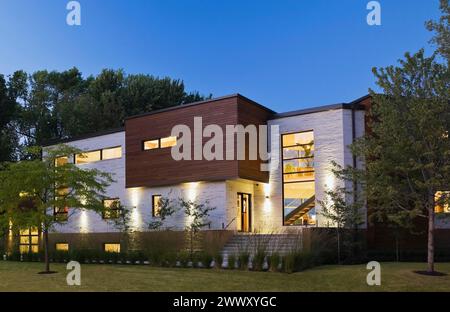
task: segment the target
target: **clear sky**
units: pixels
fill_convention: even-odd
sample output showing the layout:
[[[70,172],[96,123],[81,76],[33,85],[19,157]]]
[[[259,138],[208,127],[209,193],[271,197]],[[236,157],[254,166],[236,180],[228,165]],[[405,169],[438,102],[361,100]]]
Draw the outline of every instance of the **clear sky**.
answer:
[[[427,46],[431,35],[424,27],[425,20],[438,17],[438,0],[379,0],[382,10],[382,26],[369,26],[366,22],[368,0],[161,0],[81,0],[81,26],[67,26],[66,20],[68,0],[0,0],[0,73],[9,74],[18,69],[23,69],[29,72],[40,69],[63,70],[76,66],[86,75],[98,73],[102,68],[122,68],[128,73],[144,73],[182,79],[189,91],[196,90],[202,93],[217,96],[240,93],[280,112],[302,108],[350,101],[366,94],[369,87],[374,87],[374,79],[370,69],[374,66],[386,66],[394,63],[407,51],[414,51]]]

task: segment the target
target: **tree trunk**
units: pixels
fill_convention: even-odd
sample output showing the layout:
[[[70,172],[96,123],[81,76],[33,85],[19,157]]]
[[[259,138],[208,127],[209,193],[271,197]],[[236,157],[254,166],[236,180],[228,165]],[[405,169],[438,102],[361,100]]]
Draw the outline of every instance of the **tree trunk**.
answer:
[[[341,264],[341,256],[340,239],[340,230],[341,229],[337,228],[337,246],[338,264]]]
[[[434,208],[432,205],[430,209],[429,207],[428,220],[428,258],[427,263],[428,261],[428,267],[427,271],[430,273],[434,272],[434,235],[435,217]]]
[[[48,233],[48,229],[45,227],[43,231],[44,243],[43,245],[44,249],[44,254],[45,268],[45,272],[48,273],[50,272],[50,270],[49,254],[48,250],[49,240]]]

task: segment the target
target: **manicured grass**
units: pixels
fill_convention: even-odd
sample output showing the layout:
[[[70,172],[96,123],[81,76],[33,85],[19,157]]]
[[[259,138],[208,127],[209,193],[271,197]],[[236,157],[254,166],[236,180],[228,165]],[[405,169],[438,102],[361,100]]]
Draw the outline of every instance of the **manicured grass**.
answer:
[[[324,266],[293,274],[258,272],[247,272],[235,270],[160,268],[135,265],[82,265],[82,286],[66,286],[66,272],[64,264],[53,264],[51,268],[59,273],[50,275],[42,275],[36,274],[43,269],[43,263],[25,263],[0,261],[0,291],[450,291],[450,267],[450,263],[438,263],[436,269],[449,275],[440,277],[433,277],[414,274],[413,270],[424,270],[425,264],[419,263],[382,263],[382,286],[369,287],[366,283],[366,276],[368,272],[364,265],[344,266]]]

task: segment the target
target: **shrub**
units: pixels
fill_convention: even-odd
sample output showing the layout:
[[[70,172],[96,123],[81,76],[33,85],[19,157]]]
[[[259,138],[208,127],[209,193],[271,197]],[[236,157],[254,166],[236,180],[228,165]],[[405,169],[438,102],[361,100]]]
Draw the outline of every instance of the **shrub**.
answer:
[[[256,271],[263,271],[264,267],[265,260],[266,256],[266,253],[262,251],[257,251],[252,260],[252,269]]]
[[[239,268],[242,270],[248,270],[248,266],[250,258],[250,254],[247,252],[241,252],[239,255]]]
[[[215,264],[215,268],[220,269],[222,268],[223,262],[223,256],[219,251],[214,257]]]
[[[204,268],[211,268],[212,260],[213,262],[213,257],[207,252],[202,252],[200,255],[200,261],[202,264]]]
[[[189,252],[185,251],[181,251],[180,253],[179,251],[177,258],[180,263],[180,266],[185,268],[188,267],[189,263],[191,260],[191,258]],[[195,262],[194,260],[193,262]]]
[[[281,260],[281,258],[279,254],[277,253],[272,253],[268,259],[269,266],[269,270],[272,272],[278,272],[280,268]]]
[[[234,254],[230,254],[229,256],[228,254],[228,269],[235,269],[236,267],[236,256]]]

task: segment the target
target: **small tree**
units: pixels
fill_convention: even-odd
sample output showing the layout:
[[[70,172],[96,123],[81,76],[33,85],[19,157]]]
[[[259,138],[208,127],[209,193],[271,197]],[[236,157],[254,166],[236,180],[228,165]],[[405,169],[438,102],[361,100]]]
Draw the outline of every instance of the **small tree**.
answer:
[[[177,207],[176,203],[175,205],[173,200],[168,197],[161,197],[158,204],[159,206],[159,213],[157,217],[157,219],[153,219],[149,224],[149,229],[154,230],[160,230],[164,228],[162,227],[164,226],[167,219],[168,218],[172,216],[179,211],[179,207]],[[168,229],[170,228],[166,227],[163,229]]]
[[[179,200],[181,208],[182,208],[187,219],[185,229],[188,234],[189,244],[189,249],[191,260],[193,259],[194,248],[194,244],[197,238],[199,231],[203,228],[211,224],[209,217],[211,212],[217,208],[209,206],[209,201],[201,202],[194,200],[185,200],[181,197]]]
[[[65,223],[66,220],[57,217],[53,211],[61,211],[69,207],[69,216],[82,210],[94,211],[100,214],[103,210],[103,202],[105,190],[113,181],[110,174],[93,169],[82,169],[71,163],[58,163],[57,160],[64,156],[69,156],[82,151],[65,145],[60,145],[54,148],[46,150],[43,156],[41,148],[34,148],[30,150],[31,155],[36,155],[38,159],[4,164],[0,174],[0,221],[4,228],[11,223],[16,231],[26,227],[41,228],[43,235],[43,241],[45,268],[45,273],[50,273],[50,268],[48,248],[49,240],[49,232],[55,229],[55,225]],[[29,201],[30,205],[23,205],[23,201]]]
[[[332,189],[327,190],[325,193],[325,199],[319,202],[322,208],[320,214],[332,222],[336,226],[337,248],[337,256],[338,262],[340,265],[342,257],[341,253],[342,245],[342,229],[349,229],[353,230],[353,248],[357,241],[358,228],[364,222],[362,209],[364,208],[365,202],[362,190],[358,191],[359,178],[360,171],[351,167],[343,168],[333,161],[333,166],[332,173],[340,183],[340,186],[336,186]],[[351,184],[353,188],[349,187]]]

